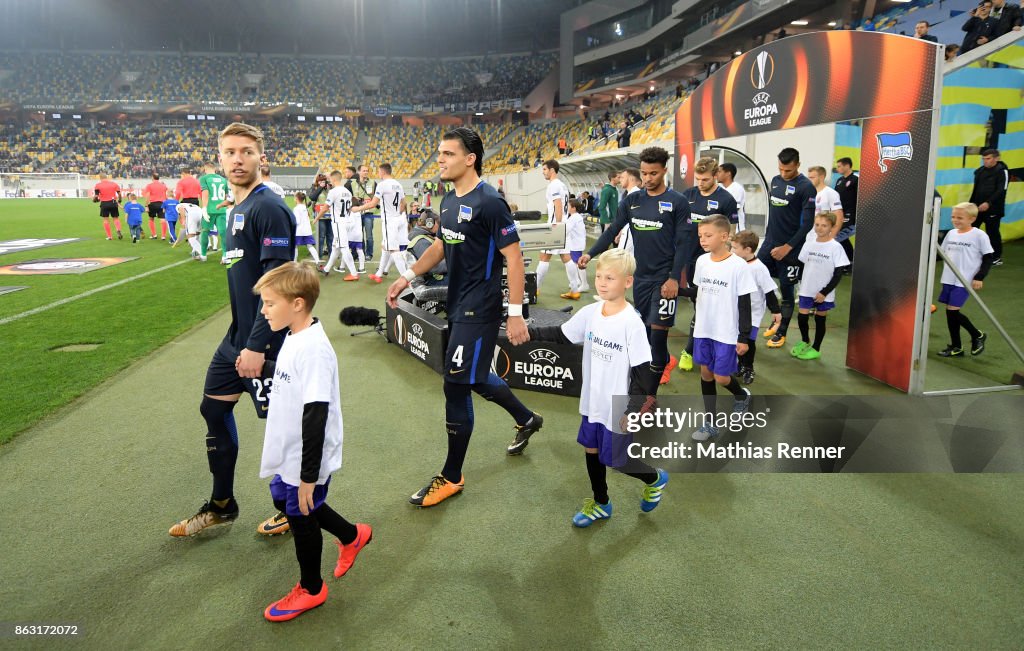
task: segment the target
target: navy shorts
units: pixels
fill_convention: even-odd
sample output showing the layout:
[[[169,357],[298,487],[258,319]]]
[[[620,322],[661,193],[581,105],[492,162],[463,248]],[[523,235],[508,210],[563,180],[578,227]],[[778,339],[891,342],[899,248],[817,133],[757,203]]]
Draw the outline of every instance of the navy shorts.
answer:
[[[579,259],[582,257],[583,251],[570,251],[569,255],[573,263],[578,263]]]
[[[759,326],[756,326],[751,328],[750,333],[749,340],[752,341],[756,341],[759,331]]]
[[[950,284],[943,283],[941,292],[938,301],[952,307],[960,308],[966,303],[969,297],[969,293],[966,288]]]
[[[243,378],[238,375],[235,364],[239,351],[225,338],[215,352],[208,368],[204,386],[204,395],[221,396],[248,393],[252,400],[258,417],[263,419],[267,417],[273,378],[274,361],[282,343],[284,332],[279,336],[275,336],[272,346],[267,352],[262,376],[258,378]]]
[[[445,381],[461,384],[474,384],[485,381],[489,375],[500,326],[499,322],[449,322],[449,337],[445,357],[443,374]]]
[[[826,301],[819,303],[815,303],[813,297],[799,296],[798,299],[798,309],[814,310],[817,313],[822,314],[836,307],[834,302]]]
[[[693,356],[694,362],[702,366],[707,366],[715,375],[728,376],[735,374],[738,367],[738,358],[735,344],[728,344],[707,338],[694,338],[694,347]]]
[[[275,504],[281,502],[285,504],[284,513],[289,516],[302,516],[298,500],[298,487],[285,483],[280,475],[275,475],[269,485],[270,493]],[[314,487],[313,496],[314,510],[323,505],[326,500],[330,478],[323,484],[318,484]]]
[[[646,325],[659,325],[671,328],[674,324],[678,299],[666,299],[661,296],[661,288],[666,280],[656,281],[645,280],[634,282],[633,291],[634,306]]]
[[[779,280],[781,285],[794,286],[802,277],[803,263],[799,261],[797,251],[792,251],[781,260],[776,260],[770,256],[771,249],[781,245],[777,243],[764,242],[759,249],[757,256],[769,270],[771,276]]]
[[[629,445],[632,441],[632,436],[625,434],[618,434],[610,430],[600,423],[593,423],[584,415],[578,431],[577,442],[586,448],[597,449],[600,462],[607,467],[618,468],[625,466],[629,459],[627,451]]]

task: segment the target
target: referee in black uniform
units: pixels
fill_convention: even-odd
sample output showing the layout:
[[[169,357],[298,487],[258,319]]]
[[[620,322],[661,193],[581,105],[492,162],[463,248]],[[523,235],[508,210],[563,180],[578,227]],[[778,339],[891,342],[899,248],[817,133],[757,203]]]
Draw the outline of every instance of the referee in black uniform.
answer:
[[[530,437],[542,427],[543,419],[521,404],[502,379],[489,370],[501,323],[502,311],[502,257],[507,265],[509,301],[506,331],[510,343],[517,345],[529,341],[529,335],[522,314],[525,280],[524,267],[517,230],[508,205],[493,187],[480,180],[484,150],[480,136],[471,129],[460,127],[444,134],[437,150],[441,181],[455,185],[441,201],[439,237],[407,271],[389,287],[387,301],[390,306],[396,307],[398,297],[415,277],[426,273],[443,259],[447,262],[449,340],[445,355],[444,382],[448,452],[442,471],[409,499],[412,504],[423,507],[433,506],[463,490],[464,484],[462,470],[474,424],[472,390],[503,408],[516,420],[516,437],[506,451],[511,455],[521,454]]]

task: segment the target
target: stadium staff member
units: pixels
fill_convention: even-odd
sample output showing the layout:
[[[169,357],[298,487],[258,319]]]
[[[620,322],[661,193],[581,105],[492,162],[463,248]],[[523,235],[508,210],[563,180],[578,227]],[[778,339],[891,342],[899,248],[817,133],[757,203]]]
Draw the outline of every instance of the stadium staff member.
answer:
[[[121,200],[121,190],[118,184],[110,180],[108,174],[100,173],[100,180],[94,187],[94,202],[100,202],[100,215],[104,220],[104,228],[107,240],[111,240],[112,236],[109,218],[114,217],[118,239],[123,239],[120,223],[118,206]]]
[[[276,358],[286,331],[274,333],[262,312],[262,300],[251,291],[263,274],[293,259],[295,230],[291,212],[280,198],[262,184],[259,167],[266,160],[262,131],[251,125],[232,123],[219,134],[219,160],[232,187],[235,204],[228,214],[227,243],[227,274],[232,320],[227,332],[214,354],[207,371],[200,411],[207,424],[206,449],[213,485],[211,496],[194,515],[172,526],[168,532],[175,537],[192,536],[209,527],[230,524],[238,517],[239,508],[233,493],[233,480],[238,451],[238,437],[233,410],[243,392],[249,393],[261,418],[267,415],[270,378],[263,379],[265,360]],[[278,517],[274,516],[259,526],[261,531]],[[287,519],[282,516],[283,528],[272,533],[287,531]]]
[[[973,187],[970,202],[978,206],[978,215],[974,223],[975,228],[984,225],[994,251],[993,267],[1002,265],[1002,240],[1000,232],[1000,222],[1005,213],[1005,200],[1008,188],[1009,178],[1008,166],[1000,160],[1000,151],[990,148],[982,152],[983,165],[975,170]]]
[[[182,203],[191,203],[198,206],[200,203],[201,187],[199,182],[188,169],[182,169],[180,178],[175,187],[175,199]]]
[[[434,243],[440,227],[440,221],[437,215],[427,208],[420,213],[415,225],[409,234],[409,244],[407,250],[415,262],[421,259]],[[419,276],[426,285],[447,285],[447,262],[443,258],[433,267]]]
[[[397,308],[397,299],[415,277],[427,272],[443,259],[447,261],[449,286],[447,309],[450,335],[444,365],[445,418],[448,435],[448,454],[442,470],[423,488],[409,498],[412,504],[423,507],[433,506],[463,490],[464,480],[462,470],[474,424],[472,391],[506,410],[516,421],[516,438],[506,451],[510,454],[521,454],[531,436],[542,427],[543,419],[520,402],[502,379],[489,369],[502,317],[502,257],[506,265],[509,297],[506,331],[509,342],[516,346],[530,340],[522,313],[525,282],[524,266],[518,233],[508,205],[491,186],[481,181],[484,146],[478,134],[469,128],[460,127],[444,134],[438,149],[438,162],[442,181],[454,182],[454,190],[445,196],[441,205],[441,236],[417,262],[388,288],[387,303]]]
[[[353,206],[358,207],[374,198],[376,191],[376,183],[369,178],[369,167],[363,163],[358,170],[358,176],[351,177],[346,185],[353,198]],[[365,254],[367,260],[373,260],[373,247],[374,243],[373,232],[375,211],[361,213]]]
[[[836,180],[834,188],[839,194],[843,209],[843,222],[836,239],[842,246],[852,266],[854,258],[854,250],[849,238],[855,234],[857,198],[859,185],[859,177],[853,173],[853,163],[850,157],[842,157],[836,161],[836,170],[840,176]]]

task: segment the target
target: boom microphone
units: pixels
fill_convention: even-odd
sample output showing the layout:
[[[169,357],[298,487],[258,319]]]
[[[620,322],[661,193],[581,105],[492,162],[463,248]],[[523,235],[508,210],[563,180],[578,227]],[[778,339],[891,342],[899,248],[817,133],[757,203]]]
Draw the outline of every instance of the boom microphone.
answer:
[[[363,326],[374,327],[378,325],[380,318],[380,314],[379,310],[362,307],[350,306],[341,310],[339,317],[341,322],[347,326]]]

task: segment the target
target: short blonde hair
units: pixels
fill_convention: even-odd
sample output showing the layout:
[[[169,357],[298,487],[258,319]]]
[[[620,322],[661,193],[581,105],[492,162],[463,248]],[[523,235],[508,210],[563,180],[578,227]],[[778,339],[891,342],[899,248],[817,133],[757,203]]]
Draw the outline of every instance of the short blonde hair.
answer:
[[[257,282],[253,288],[253,293],[257,294],[263,289],[269,289],[279,294],[289,300],[300,298],[305,301],[307,311],[312,311],[318,299],[320,291],[320,282],[318,272],[311,263],[288,262],[264,274]]]
[[[828,173],[826,169],[822,166],[812,166],[808,168],[808,172],[814,172],[820,175],[824,179],[828,178]]]
[[[624,276],[633,276],[636,269],[636,262],[632,253],[625,249],[614,248],[606,251],[597,257],[597,269],[608,268]]]
[[[264,139],[263,132],[256,126],[236,122],[229,125],[222,130],[218,137],[218,145],[225,137],[232,136],[241,136],[249,138],[255,141],[259,154],[264,154]]]
[[[694,167],[694,172],[699,174],[710,173],[713,175],[717,173],[719,166],[717,160],[712,157],[701,157],[696,163]]]
[[[962,202],[952,207],[954,211],[959,209],[964,212],[973,220],[977,218],[979,210],[976,204],[969,202]]]
[[[836,222],[836,216],[833,212],[823,211],[815,214],[815,219],[823,219],[829,222],[830,226],[835,226]]]

